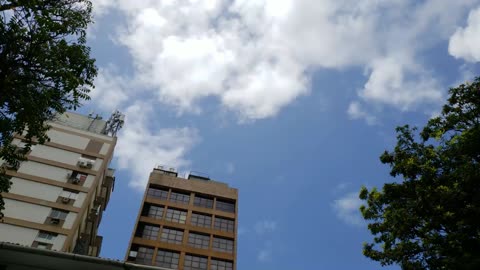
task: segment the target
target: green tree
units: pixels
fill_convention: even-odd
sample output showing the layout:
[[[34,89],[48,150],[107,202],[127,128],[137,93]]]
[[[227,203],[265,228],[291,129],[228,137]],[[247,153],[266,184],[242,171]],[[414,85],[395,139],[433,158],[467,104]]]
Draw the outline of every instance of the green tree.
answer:
[[[62,113],[69,109],[76,109],[83,100],[88,100],[89,87],[93,87],[93,80],[97,73],[95,62],[90,56],[90,49],[86,45],[86,29],[91,20],[92,4],[86,0],[0,0],[0,158],[15,166],[24,158],[24,154],[29,151],[33,139],[43,144],[49,138],[45,135],[48,128],[44,123],[52,119],[56,113]],[[28,145],[23,149],[19,150],[11,145],[14,134],[23,134]],[[10,185],[9,179],[5,174],[5,168],[1,168],[0,173],[0,192],[8,192]],[[0,213],[4,208],[4,201],[0,194]]]
[[[397,127],[397,145],[392,152],[385,151],[380,158],[381,162],[391,166],[391,176],[403,178],[401,182],[389,183],[384,185],[381,191],[374,188],[370,191],[363,187],[359,197],[367,203],[360,208],[363,216],[369,223],[368,228],[374,236],[373,243],[365,243],[363,250],[364,255],[385,265],[398,264],[404,269],[480,269],[480,76],[471,83],[463,84],[455,88],[450,89],[448,102],[443,108],[441,115],[430,120],[421,132],[407,126]]]

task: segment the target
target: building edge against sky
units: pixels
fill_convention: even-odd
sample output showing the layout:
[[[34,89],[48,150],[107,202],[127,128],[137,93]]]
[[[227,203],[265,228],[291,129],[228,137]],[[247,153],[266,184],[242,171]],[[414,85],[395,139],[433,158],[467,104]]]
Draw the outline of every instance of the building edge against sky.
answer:
[[[51,126],[47,134],[51,140],[42,145],[34,143],[30,152],[26,154],[27,160],[16,166],[0,161],[12,183],[10,192],[2,194],[5,201],[4,219],[0,226],[0,241],[14,243],[26,246],[76,253],[93,256],[99,255],[103,238],[97,234],[98,227],[114,186],[114,170],[108,167],[112,158],[117,139],[115,135],[123,123],[123,116],[116,112],[107,122],[97,116],[84,116],[68,111],[47,124]],[[13,143],[20,148],[25,145],[23,135],[16,134]]]
[[[238,206],[238,190],[223,183],[211,180],[202,174],[190,173],[187,179],[180,178],[174,169],[159,166],[151,172],[126,255],[125,261],[140,264],[151,265],[174,269],[188,270],[192,269],[199,270],[236,270]]]

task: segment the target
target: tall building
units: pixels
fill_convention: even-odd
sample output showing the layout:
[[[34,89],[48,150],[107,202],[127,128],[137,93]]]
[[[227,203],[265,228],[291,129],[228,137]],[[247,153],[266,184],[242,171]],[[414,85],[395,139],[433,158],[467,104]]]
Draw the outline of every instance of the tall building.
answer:
[[[33,144],[31,150],[26,156],[27,160],[22,162],[17,166],[0,161],[12,183],[10,191],[3,194],[5,205],[3,221],[0,225],[0,241],[14,243],[26,246],[97,256],[100,252],[102,237],[96,234],[98,227],[114,186],[115,179],[113,169],[108,168],[116,143],[115,133],[123,123],[123,116],[116,112],[107,122],[100,117],[85,116],[74,113],[66,113],[49,122],[50,128],[47,134],[51,140],[42,145]],[[18,133],[12,142],[20,148],[25,145],[24,137]]]
[[[141,264],[151,265],[180,270],[236,270],[237,212],[238,189],[230,188],[226,183],[217,182],[199,174],[190,173],[188,179],[180,178],[173,169],[167,169],[159,166],[151,173],[127,252],[126,261]]]

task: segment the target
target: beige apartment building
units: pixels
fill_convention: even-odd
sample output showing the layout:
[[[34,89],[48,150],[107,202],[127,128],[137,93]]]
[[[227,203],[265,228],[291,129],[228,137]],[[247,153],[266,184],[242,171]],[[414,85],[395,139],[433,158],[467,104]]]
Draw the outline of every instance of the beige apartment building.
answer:
[[[170,169],[159,166],[151,173],[127,252],[125,260],[137,264],[152,265],[171,269],[188,270],[236,270],[236,260],[238,204],[238,189],[230,188],[227,184],[214,181],[205,176],[195,173],[190,173],[186,179],[178,177],[174,169]]]
[[[114,171],[108,167],[111,160],[117,139],[115,135],[123,123],[123,116],[116,111],[107,122],[96,116],[85,116],[70,112],[59,116],[49,124],[51,128],[47,133],[51,140],[42,145],[36,143],[27,155],[27,160],[16,166],[0,161],[12,183],[10,192],[2,194],[5,201],[4,219],[0,226],[0,242],[8,242],[31,247],[83,254],[83,255],[98,256],[100,252],[102,237],[96,234],[98,227],[114,186]],[[21,148],[25,143],[21,135],[16,135],[13,143]]]

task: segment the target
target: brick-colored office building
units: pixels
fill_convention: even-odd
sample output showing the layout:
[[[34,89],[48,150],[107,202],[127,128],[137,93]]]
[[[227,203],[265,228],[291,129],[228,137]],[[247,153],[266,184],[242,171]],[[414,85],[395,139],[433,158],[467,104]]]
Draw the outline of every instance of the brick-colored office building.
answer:
[[[142,264],[151,265],[180,270],[236,270],[237,225],[238,201],[238,190],[230,187],[226,184],[211,180],[207,177],[191,173],[186,179],[180,178],[174,170],[159,166],[151,173],[127,252],[126,261]]]

